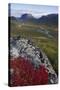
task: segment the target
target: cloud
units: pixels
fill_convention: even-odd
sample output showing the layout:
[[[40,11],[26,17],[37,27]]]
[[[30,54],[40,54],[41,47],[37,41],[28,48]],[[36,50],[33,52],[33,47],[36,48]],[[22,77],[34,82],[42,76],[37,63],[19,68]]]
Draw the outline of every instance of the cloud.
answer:
[[[48,12],[43,12],[30,10],[11,10],[11,16],[20,17],[21,17],[22,14],[28,13],[32,14],[35,18],[38,18],[44,15],[47,15],[52,13],[54,12],[50,12],[46,13]]]

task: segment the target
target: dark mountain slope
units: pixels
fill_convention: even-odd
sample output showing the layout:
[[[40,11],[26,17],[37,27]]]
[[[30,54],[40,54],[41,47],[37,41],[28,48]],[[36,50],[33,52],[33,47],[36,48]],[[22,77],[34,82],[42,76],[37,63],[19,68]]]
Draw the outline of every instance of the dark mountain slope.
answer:
[[[20,17],[15,17],[13,16],[9,17],[9,19],[14,20],[21,22],[25,22],[26,23],[30,22],[36,24],[41,24],[54,25],[58,26],[58,14],[48,14],[50,15],[43,16],[39,18],[38,19],[33,16],[31,15],[33,14],[24,14]]]

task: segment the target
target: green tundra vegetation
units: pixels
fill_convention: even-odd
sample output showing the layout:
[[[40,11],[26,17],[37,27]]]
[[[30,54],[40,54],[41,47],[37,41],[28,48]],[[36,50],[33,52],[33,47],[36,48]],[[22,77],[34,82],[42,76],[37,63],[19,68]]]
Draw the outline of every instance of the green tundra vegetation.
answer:
[[[27,23],[19,22],[12,20],[11,19],[10,26],[11,26],[10,33],[11,36],[15,36],[19,35],[24,38],[31,39],[32,39],[32,40],[35,44],[37,46],[43,50],[44,53],[45,51],[45,53],[48,57],[53,67],[57,74],[58,74],[58,27],[56,26],[51,25],[51,26],[45,24],[41,24],[29,23],[30,22]]]

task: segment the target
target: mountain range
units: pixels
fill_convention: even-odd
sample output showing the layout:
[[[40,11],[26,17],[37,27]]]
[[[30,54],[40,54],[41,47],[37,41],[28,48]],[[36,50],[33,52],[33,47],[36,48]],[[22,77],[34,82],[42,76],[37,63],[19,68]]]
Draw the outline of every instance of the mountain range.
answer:
[[[25,13],[24,15],[23,13],[21,17],[19,17],[9,16],[10,19],[15,20],[21,22],[27,23],[28,22],[39,24],[43,24],[52,25],[58,25],[58,14],[49,14],[45,16],[41,16],[40,18],[36,18],[31,14],[29,14]]]

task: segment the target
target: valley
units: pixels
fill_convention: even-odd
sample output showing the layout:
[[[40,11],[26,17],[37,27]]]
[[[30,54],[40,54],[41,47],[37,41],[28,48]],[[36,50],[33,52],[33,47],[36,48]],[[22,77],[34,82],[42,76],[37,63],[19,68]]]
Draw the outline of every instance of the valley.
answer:
[[[53,67],[57,74],[58,74],[58,59],[57,61],[58,57],[58,28],[55,26],[51,25],[51,26],[44,24],[37,24],[29,22],[21,22],[13,20],[12,19],[10,23],[11,29],[10,33],[11,37],[19,36],[26,39],[31,39],[34,43],[34,44],[43,50],[44,53],[45,51],[45,53],[49,59]]]

